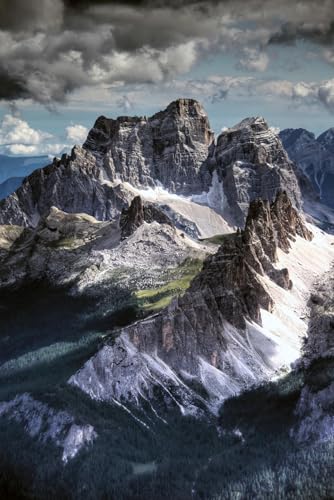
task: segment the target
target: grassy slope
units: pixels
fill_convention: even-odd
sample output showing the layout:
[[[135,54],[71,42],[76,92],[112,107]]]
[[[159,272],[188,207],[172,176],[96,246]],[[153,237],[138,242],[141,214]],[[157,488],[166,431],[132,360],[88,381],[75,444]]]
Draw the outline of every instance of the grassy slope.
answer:
[[[147,312],[156,312],[169,304],[174,297],[184,293],[189,286],[192,280],[200,271],[202,267],[202,261],[197,259],[187,259],[181,266],[170,273],[167,284],[154,288],[136,291],[135,296],[137,307],[141,310]]]

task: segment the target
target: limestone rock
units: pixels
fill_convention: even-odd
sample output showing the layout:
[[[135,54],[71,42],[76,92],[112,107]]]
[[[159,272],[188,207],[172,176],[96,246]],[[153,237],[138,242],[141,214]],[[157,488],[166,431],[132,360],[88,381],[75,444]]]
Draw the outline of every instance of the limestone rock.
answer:
[[[119,179],[126,181],[137,187],[144,186],[156,186],[160,184],[172,192],[192,194],[202,190],[205,182],[202,178],[202,172],[205,179],[204,163],[207,158],[209,149],[213,142],[213,136],[207,116],[201,105],[193,99],[179,99],[170,104],[165,110],[158,113],[149,118],[143,117],[120,117],[116,119],[109,119],[103,116],[98,118],[83,147],[97,158],[107,177],[111,180]]]
[[[289,159],[278,136],[270,128],[262,117],[247,119],[221,133],[217,140],[217,144],[208,161],[210,168],[218,173],[218,179],[223,185],[225,201],[222,209],[240,226],[244,225],[250,202],[258,198],[272,202],[279,191],[286,191],[294,206],[301,208],[301,193],[292,163]]]
[[[116,217],[121,209],[132,199],[133,195],[120,185],[113,186],[101,181],[101,173],[94,156],[84,149],[76,146],[72,151],[71,156],[63,155],[60,160],[55,159],[51,165],[35,171],[25,179],[21,187],[14,193],[0,202],[0,224],[12,224],[30,227],[36,227],[40,218],[48,214],[52,205],[63,211],[73,213],[85,213],[93,216],[99,220],[109,220]]]
[[[120,225],[122,238],[125,238],[129,236],[139,227],[145,222],[150,223],[155,221],[161,224],[167,224],[171,226],[174,224],[165,213],[152,203],[143,203],[143,202],[140,196],[136,196],[132,201],[128,209],[123,209],[120,218]]]
[[[292,431],[292,435],[300,442],[311,441],[325,441],[332,440],[334,436],[334,292],[334,277],[332,268],[330,274],[326,276],[315,292],[310,297],[310,318],[308,334],[300,364],[300,368],[304,371],[305,383],[296,410],[296,414],[300,421]]]
[[[266,376],[266,365],[261,348],[257,350],[249,341],[248,322],[261,323],[261,308],[271,311],[274,304],[262,277],[268,275],[285,288],[291,287],[288,271],[276,269],[275,264],[277,247],[286,244],[285,238],[294,237],[298,231],[311,237],[305,228],[301,231],[303,223],[284,193],[280,193],[271,206],[268,202],[252,201],[245,230],[226,235],[217,253],[205,259],[202,270],[194,279],[185,294],[174,299],[169,306],[157,314],[123,329],[117,338],[110,342],[76,374],[69,380],[94,398],[111,401],[118,398],[129,399],[139,404],[141,398],[152,398],[155,386],[163,387],[169,398],[172,396],[178,405],[184,404],[183,398],[193,399],[189,396],[190,387],[181,380],[191,380],[203,385],[210,396],[208,400],[223,398],[236,392],[242,387]],[[275,215],[286,209],[278,236],[274,227]],[[291,216],[291,226],[287,226]]]

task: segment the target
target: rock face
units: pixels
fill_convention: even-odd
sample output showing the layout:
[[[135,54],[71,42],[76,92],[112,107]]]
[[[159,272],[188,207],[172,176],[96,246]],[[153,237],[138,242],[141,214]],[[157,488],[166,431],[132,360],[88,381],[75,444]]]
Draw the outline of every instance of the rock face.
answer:
[[[167,189],[175,193],[191,194],[202,190],[205,182],[202,176],[203,164],[207,158],[209,149],[213,142],[213,136],[207,116],[201,105],[197,101],[190,99],[180,99],[171,103],[165,110],[158,113],[149,118],[143,117],[120,117],[116,119],[109,119],[102,116],[98,118],[83,147],[96,156],[105,173],[106,177],[112,180],[119,179],[126,181],[137,187],[144,186],[155,186],[161,184]]]
[[[0,226],[0,289],[17,287],[44,280],[51,287],[71,286],[74,293],[92,292],[97,295],[109,294],[110,298],[117,289],[120,296],[120,288],[128,293],[136,289],[145,289],[153,282],[164,284],[168,279],[167,269],[178,268],[186,258],[203,259],[209,249],[205,246],[191,241],[168,223],[164,222],[164,214],[154,207],[143,205],[134,200],[129,211],[135,212],[134,207],[141,206],[142,210],[139,215],[135,213],[134,218],[123,218],[123,229],[119,227],[118,221],[100,221],[86,214],[67,214],[53,206],[46,217],[41,218],[36,228],[25,228],[18,226]],[[127,235],[126,239],[122,240],[122,233]],[[163,223],[158,223],[159,218]]]
[[[52,205],[63,211],[73,213],[85,213],[93,216],[100,220],[109,220],[115,217],[124,206],[132,199],[133,195],[120,185],[116,186],[101,182],[101,173],[94,156],[87,151],[79,147],[75,147],[70,156],[64,154],[60,160],[56,159],[51,165],[35,171],[25,179],[21,187],[14,193],[0,202],[0,224],[11,224],[32,227],[36,227],[40,218],[48,214]]]
[[[261,324],[261,308],[271,311],[274,304],[262,277],[268,275],[284,288],[292,287],[287,269],[280,270],[275,267],[277,246],[287,251],[290,239],[299,234],[307,238],[312,237],[284,192],[280,193],[272,205],[263,201],[251,202],[245,230],[226,236],[217,253],[207,258],[201,271],[183,296],[177,298],[164,310],[158,314],[124,329],[114,341],[106,346],[75,375],[69,380],[94,398],[105,400],[124,399],[138,403],[142,398],[152,398],[157,384],[165,391],[165,396],[184,407],[184,401],[194,401],[195,396],[190,386],[185,383],[191,381],[202,385],[209,394],[209,400],[223,398],[236,392],[242,387],[264,377],[267,369],[265,357],[258,338],[253,344],[252,335],[247,326],[249,320]]]
[[[164,110],[149,118],[129,117],[120,117],[116,119],[98,118],[83,147],[76,146],[70,155],[64,155],[45,168],[33,172],[16,192],[0,202],[0,224],[12,224],[36,227],[40,217],[46,216],[52,205],[66,212],[89,214],[102,221],[117,218],[123,208],[127,208],[134,195],[126,182],[137,188],[162,186],[172,193],[194,195],[198,203],[205,203],[227,218],[235,225],[243,227],[250,202],[258,198],[266,199],[272,203],[278,191],[286,190],[295,207],[301,206],[301,195],[293,167],[279,139],[270,129],[262,118],[249,118],[222,133],[215,144],[207,116],[199,103],[191,99],[180,99],[173,102]],[[189,228],[192,233],[196,233],[195,228]]]
[[[57,447],[62,448],[62,461],[66,463],[77,455],[80,450],[92,444],[97,436],[93,426],[89,424],[84,425],[80,425],[75,422],[75,418],[70,414],[64,411],[58,411],[41,402],[34,399],[30,394],[25,393],[8,402],[0,402],[0,417],[15,421],[22,424],[27,433],[33,438],[38,438],[38,440],[44,443],[50,442]]]
[[[309,179],[321,202],[331,207],[334,207],[333,195],[334,183],[334,129],[330,129],[325,132],[316,138],[314,134],[304,129],[286,129],[280,132],[280,138],[292,161],[296,163],[301,172]]]
[[[209,159],[208,163],[211,169],[217,171],[218,179],[223,185],[224,196],[222,201],[221,210],[232,218],[240,227],[244,224],[250,202],[258,198],[266,199],[272,203],[278,192],[283,190],[287,192],[294,206],[301,207],[301,197],[300,190],[293,166],[286,153],[279,138],[269,127],[262,117],[245,119],[235,126],[226,130],[218,137],[216,146]]]
[[[199,103],[191,99],[179,99],[160,112],[150,118],[120,117],[116,119],[98,118],[83,147],[76,146],[70,155],[63,155],[60,160],[56,159],[51,165],[35,171],[25,179],[22,186],[13,194],[0,202],[0,224],[14,224],[36,228],[39,218],[47,215],[52,205],[66,212],[79,213],[84,212],[100,220],[109,220],[118,216],[121,210],[128,205],[133,196],[121,182],[127,181],[135,187],[162,186],[173,192],[192,194],[203,190],[210,184],[210,176],[206,168],[206,160],[214,139],[207,116]]]
[[[300,422],[293,431],[293,434],[298,441],[325,441],[333,439],[334,435],[334,292],[334,276],[332,267],[330,275],[326,277],[311,296],[310,305],[311,316],[309,326],[308,336],[305,346],[301,366],[306,373],[305,378],[305,386],[302,390],[301,396],[295,413],[300,418]]]
[[[147,202],[144,204],[140,196],[136,196],[132,201],[128,209],[123,209],[121,214],[120,221],[121,234],[123,239],[134,233],[137,228],[141,226],[144,222],[151,223],[155,221],[161,224],[167,224],[171,226],[174,224],[165,213],[153,204]]]

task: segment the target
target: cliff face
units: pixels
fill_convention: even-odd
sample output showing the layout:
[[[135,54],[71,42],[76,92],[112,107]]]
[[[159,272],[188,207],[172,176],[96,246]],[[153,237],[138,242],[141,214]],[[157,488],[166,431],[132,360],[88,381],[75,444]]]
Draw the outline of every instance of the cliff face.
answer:
[[[141,226],[144,222],[151,223],[155,221],[161,224],[166,224],[170,226],[173,226],[171,219],[162,211],[153,204],[146,202],[144,204],[140,196],[136,196],[132,201],[128,209],[123,209],[120,218],[121,237],[126,238],[135,232],[137,228]]]
[[[278,270],[275,264],[277,247],[287,250],[287,242],[298,234],[310,239],[312,235],[306,228],[285,193],[280,193],[272,205],[268,202],[256,201],[251,203],[245,230],[226,236],[217,253],[207,258],[201,271],[184,295],[176,299],[162,312],[123,330],[113,343],[108,344],[69,381],[95,398],[104,400],[123,399],[139,402],[141,398],[152,398],[157,385],[162,388],[165,396],[181,405],[183,400],[192,401],[198,397],[184,380],[200,383],[214,400],[238,392],[242,386],[265,377],[266,370],[263,351],[249,340],[247,322],[261,323],[261,308],[271,311],[274,303],[261,277],[267,275],[282,287],[289,288],[291,284],[287,269]]]
[[[226,130],[218,137],[216,146],[209,160],[209,164],[213,170],[217,171],[219,180],[223,183],[224,197],[222,209],[234,219],[238,225],[243,226],[246,218],[249,203],[255,199],[260,198],[273,202],[278,192],[283,190],[287,192],[294,206],[301,207],[301,195],[297,179],[294,172],[293,166],[286,153],[279,138],[268,126],[263,118],[258,117],[245,119],[234,127]]]
[[[52,207],[48,215],[41,218],[36,228],[24,228],[20,226],[0,226],[0,291],[16,288],[38,282],[44,282],[51,288],[64,286],[71,287],[72,294],[92,294],[96,297],[104,296],[117,307],[117,301],[122,295],[127,295],[127,300],[134,290],[145,289],[153,283],[164,284],[172,279],[173,273],[178,275],[178,270],[186,259],[203,259],[212,248],[193,241],[173,227],[169,219],[154,206],[143,203],[139,197],[134,199],[129,209],[124,211],[120,221],[99,221],[86,214],[69,214]]]
[[[207,116],[202,107],[197,101],[190,99],[180,99],[171,103],[165,110],[158,113],[149,118],[140,117],[120,117],[116,119],[109,119],[102,116],[98,118],[83,147],[95,155],[105,171],[107,177],[113,180],[117,178],[130,183],[134,186],[155,186],[161,183],[166,189],[177,193],[190,194],[201,191],[205,185],[205,179],[202,175],[203,165],[208,155],[208,150],[213,141],[213,136]]]
[[[311,441],[325,441],[333,439],[334,435],[334,292],[334,277],[332,268],[331,273],[325,277],[312,294],[309,302],[310,308],[310,320],[307,339],[304,349],[301,365],[305,373],[305,385],[302,390],[296,413],[300,421],[292,433],[299,442]]]
[[[124,206],[132,199],[133,195],[120,185],[116,186],[101,182],[101,173],[94,156],[87,151],[79,147],[74,147],[70,156],[64,155],[60,160],[56,159],[51,165],[35,171],[23,181],[22,186],[14,193],[0,202],[0,224],[11,224],[32,227],[36,227],[40,218],[48,214],[52,206],[70,213],[85,213],[93,216],[100,220],[109,220],[115,217]]]
[[[331,207],[334,207],[333,197],[334,175],[334,130],[330,129],[326,131],[317,138],[314,134],[304,129],[285,129],[279,134],[282,142],[290,157],[297,165],[299,169],[310,181],[321,202]]]
[[[213,136],[207,116],[199,103],[190,99],[179,99],[160,112],[150,118],[120,117],[114,120],[103,117],[98,118],[83,147],[76,146],[70,155],[63,155],[60,160],[56,159],[51,165],[35,171],[25,179],[21,187],[13,194],[0,202],[0,224],[12,224],[35,227],[40,217],[46,216],[52,206],[71,213],[86,213],[100,220],[109,220],[118,216],[123,207],[128,206],[133,196],[120,181],[127,181],[135,187],[162,186],[173,192],[190,194],[200,192],[210,184],[210,176],[205,165],[209,149],[213,142]]]
[[[35,171],[23,181],[22,187],[0,203],[0,224],[14,224],[36,228],[40,217],[46,216],[52,206],[64,211],[74,213],[86,213],[102,221],[118,217],[123,208],[128,207],[134,195],[124,181],[136,188],[162,186],[173,193],[191,195],[197,194],[199,203],[203,203],[203,192],[207,204],[239,226],[244,227],[249,203],[258,198],[273,201],[279,191],[285,190],[296,207],[301,205],[300,189],[293,168],[278,137],[272,132],[262,118],[250,118],[220,134],[216,146],[207,116],[199,103],[191,99],[180,99],[173,102],[164,110],[149,118],[129,117],[120,117],[116,119],[98,118],[83,147],[76,146],[70,155],[63,155],[60,160],[55,159],[51,165]]]

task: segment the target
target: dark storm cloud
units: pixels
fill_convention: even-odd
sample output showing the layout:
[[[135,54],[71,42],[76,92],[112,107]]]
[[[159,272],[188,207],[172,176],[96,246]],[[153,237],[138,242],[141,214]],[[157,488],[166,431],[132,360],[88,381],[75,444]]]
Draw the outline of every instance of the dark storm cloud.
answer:
[[[24,81],[19,79],[18,77],[11,76],[9,71],[4,68],[0,68],[0,94],[1,98],[7,100],[11,100],[19,98],[28,98],[29,94],[25,88]]]
[[[299,39],[308,40],[314,43],[327,46],[332,46],[334,42],[334,21],[332,21],[327,24],[318,26],[311,24],[303,24],[295,25],[292,23],[285,23],[278,31],[274,33],[269,42],[275,44],[290,44]]]
[[[298,39],[306,39],[330,47],[333,41],[334,14],[331,0],[318,1],[310,0],[295,2],[288,0],[221,0],[213,1],[169,0],[127,0],[122,2],[110,0],[0,0],[0,99],[6,100],[30,97],[34,100],[50,106],[54,103],[63,101],[69,93],[84,86],[109,85],[115,82],[133,83],[160,82],[188,71],[198,59],[209,52],[223,50],[233,54],[245,70],[264,71],[269,63],[265,52],[267,45],[293,43]],[[329,53],[327,60],[332,60]]]

